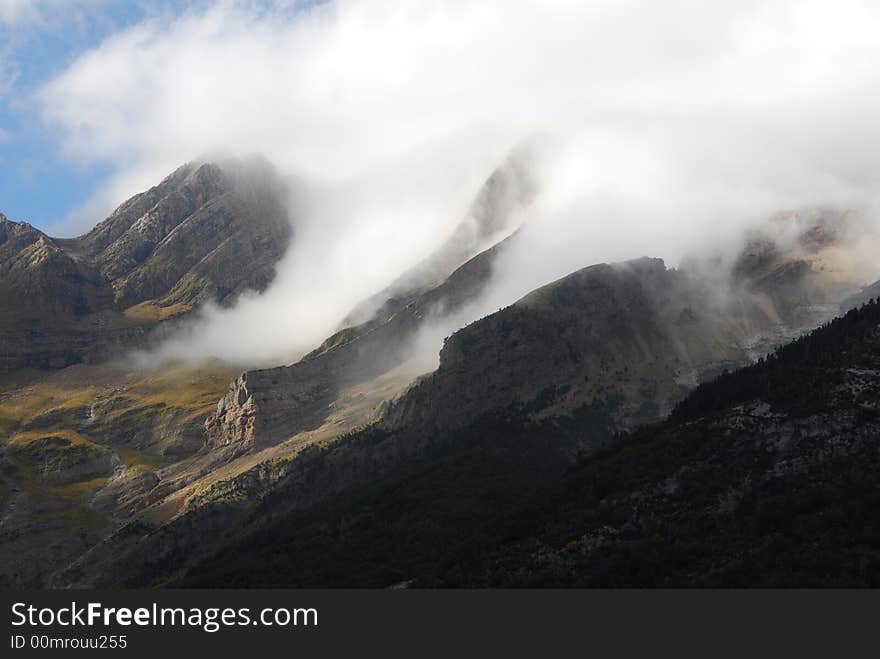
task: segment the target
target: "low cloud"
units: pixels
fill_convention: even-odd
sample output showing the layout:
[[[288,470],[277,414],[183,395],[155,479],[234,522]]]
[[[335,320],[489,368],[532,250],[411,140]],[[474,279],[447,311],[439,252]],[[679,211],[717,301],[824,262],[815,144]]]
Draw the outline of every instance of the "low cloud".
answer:
[[[167,348],[175,354],[214,354],[250,362],[291,357],[320,341],[358,301],[386,285],[448,236],[484,180],[509,152],[526,139],[543,145],[535,160],[541,184],[521,235],[499,265],[502,277],[491,303],[507,303],[534,287],[590,263],[656,254],[674,264],[686,253],[734,241],[747,226],[780,210],[822,205],[857,209],[874,226],[880,165],[880,90],[874,66],[880,53],[880,9],[863,2],[801,2],[675,3],[544,0],[481,2],[465,0],[342,0],[310,6],[293,3],[220,2],[174,15],[162,14],[117,34],[81,57],[41,91],[43,115],[62,132],[66,154],[79,161],[112,163],[118,175],[92,202],[92,214],[160,179],[180,163],[215,152],[265,154],[283,173],[304,183],[307,198],[292,200],[297,237],[273,287],[230,310],[210,310],[193,331]]]

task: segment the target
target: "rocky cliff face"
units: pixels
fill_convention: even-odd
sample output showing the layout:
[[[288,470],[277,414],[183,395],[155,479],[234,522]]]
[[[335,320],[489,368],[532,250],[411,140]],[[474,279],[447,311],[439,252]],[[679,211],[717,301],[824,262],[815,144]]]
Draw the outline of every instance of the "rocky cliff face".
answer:
[[[619,422],[636,424],[657,418],[683,393],[689,377],[718,364],[745,359],[728,327],[715,327],[691,280],[680,273],[666,269],[661,260],[645,259],[624,264],[592,266],[532,293],[515,304],[452,334],[441,351],[439,369],[419,382],[389,409],[382,423],[390,429],[417,428],[426,434],[455,430],[473,422],[478,416],[503,410],[512,405],[537,406],[542,412],[567,413],[578,407],[600,405],[608,408]]]
[[[128,200],[89,233],[74,239],[53,239],[27,224],[0,217],[0,370],[8,372],[23,368],[57,368],[85,360],[94,361],[145,338],[149,330],[161,322],[180,317],[208,299],[229,305],[244,289],[263,290],[274,276],[274,266],[286,249],[292,231],[284,208],[283,187],[266,163],[228,163],[222,166],[208,163],[183,166],[157,186]]]
[[[490,176],[452,236],[426,260],[400,277],[389,287],[358,306],[343,323],[344,327],[297,363],[288,366],[245,372],[233,382],[227,395],[218,403],[217,412],[206,420],[207,446],[236,446],[243,450],[270,445],[295,434],[318,426],[327,416],[330,406],[343,388],[367,381],[402,364],[411,353],[416,334],[428,320],[453,313],[477,297],[490,278],[492,261],[505,244],[505,237],[518,226],[520,212],[532,201],[536,190],[525,154],[514,154]]]
[[[218,404],[216,413],[206,420],[207,444],[212,447],[238,445],[243,449],[270,445],[295,434],[318,426],[326,417],[332,404],[342,389],[370,380],[400,365],[411,353],[412,343],[421,327],[436,314],[450,314],[477,297],[490,276],[492,260],[506,244],[502,243],[465,263],[438,286],[413,297],[402,307],[377,313],[373,320],[337,332],[315,350],[293,365],[245,372],[232,383],[229,391]]]
[[[880,581],[880,537],[876,534],[880,430],[880,305],[876,302],[850,312],[749,367],[729,373],[695,389],[666,421],[643,427],[573,465],[543,474],[562,435],[552,423],[508,423],[497,417],[466,430],[462,439],[414,466],[371,480],[368,487],[334,498],[313,509],[272,519],[264,528],[190,570],[185,585],[204,587],[221,583],[304,587],[350,584],[384,587],[404,581],[415,587],[876,587]],[[579,423],[572,434],[588,431]]]
[[[872,586],[880,584],[880,543],[875,533],[880,405],[880,307],[877,303],[853,312],[780,351],[776,357],[703,386],[664,424],[637,432],[616,451],[578,466],[549,500],[546,517],[531,520],[518,540],[498,547],[468,574],[469,585],[516,586],[521,585],[761,587]]]
[[[111,537],[57,578],[59,583],[106,585],[123,576],[143,585],[182,566],[205,558],[218,548],[286,516],[381,478],[395,470],[440,454],[463,438],[483,438],[481,429],[511,418],[512,428],[502,432],[498,440],[531,422],[552,429],[552,439],[533,448],[536,470],[551,463],[558,469],[579,454],[612,444],[615,433],[661,417],[702,378],[721,368],[749,361],[753,346],[741,343],[762,323],[775,329],[779,314],[748,303],[753,294],[749,290],[719,306],[712,290],[693,274],[666,268],[659,259],[643,259],[625,264],[592,266],[540,289],[510,307],[460,330],[447,341],[438,370],[409,389],[370,427],[330,443],[326,448],[311,447],[290,458],[268,461],[214,485],[189,500],[184,513],[159,527],[136,525]],[[335,358],[345,365],[368,334],[333,348],[325,346],[296,366],[264,371],[239,379],[211,418],[217,437],[259,447],[260,438],[316,423],[331,396],[323,376],[333,370]],[[291,398],[271,400],[279,391],[291,391]],[[277,417],[261,413],[278,410]],[[210,545],[202,540],[211,533]]]
[[[66,368],[31,391],[0,392],[0,430],[11,437],[0,453],[0,489],[3,583],[45,585],[51,565],[54,585],[152,584],[254,531],[340,495],[475,442],[477,459],[505,454],[495,443],[525,442],[516,466],[552,478],[579,454],[612,444],[617,433],[663,417],[687,392],[719,370],[746,363],[830,316],[852,282],[828,266],[829,233],[815,232],[792,243],[756,236],[728,269],[698,262],[673,271],[656,258],[589,267],[541,288],[511,306],[459,330],[444,344],[439,368],[388,404],[415,372],[384,388],[377,384],[409,357],[413,341],[432,319],[461,311],[485,289],[502,242],[441,277],[432,265],[417,287],[386,291],[365,322],[344,327],[294,365],[247,372],[237,377],[219,402],[231,374],[212,367],[209,373],[122,375],[106,372],[106,381],[83,392],[75,376],[91,378],[110,364]],[[241,287],[260,287],[263,251],[258,237],[280,235],[242,223],[246,217],[274,218],[272,194],[237,172],[205,166],[177,172],[156,188],[130,200],[88,236],[72,241],[53,240],[22,224],[0,222],[10,255],[9,280],[17,286],[52,286],[60,272],[70,288],[64,297],[34,305],[32,329],[13,318],[9,333],[33,359],[54,360],[60,342],[50,319],[64,318],[65,344],[59,365],[101,352],[114,340],[119,346],[210,298],[227,304]],[[487,232],[472,234],[490,241],[512,229],[508,220],[490,221],[528,201],[503,179],[486,185]],[[442,250],[447,266],[465,253]],[[236,260],[239,254],[252,254],[256,268]],[[78,543],[61,542],[60,537],[81,532]],[[76,387],[59,386],[67,374]],[[52,515],[53,525],[33,522]],[[47,548],[30,561],[37,545]]]
[[[481,411],[554,398],[546,413],[564,413],[593,405],[613,408],[620,429],[662,417],[685,392],[719,369],[744,364],[833,316],[847,293],[858,286],[850,273],[840,271],[829,256],[843,231],[838,215],[790,217],[783,233],[775,223],[750,237],[732,264],[692,260],[676,272],[651,259],[618,266],[594,266],[541,289],[515,305],[455,334],[442,351],[439,371],[417,384],[412,394],[386,411],[384,424],[409,426],[421,416],[427,431],[467,424]],[[367,380],[403,362],[409,353],[411,340],[432,316],[450,315],[478,296],[491,277],[491,264],[498,251],[517,238],[516,234],[469,261],[436,287],[395,293],[394,285],[375,299],[384,299],[367,322],[342,329],[294,366],[243,373],[206,423],[208,446],[265,446],[320,424],[341,387]],[[485,237],[510,224],[506,214],[528,202],[532,191],[517,168],[497,171],[481,194],[471,215],[483,218]],[[419,272],[436,275],[437,257]],[[423,281],[417,272],[410,281]]]
[[[441,284],[453,272],[472,258],[496,245],[518,229],[524,220],[525,213],[538,193],[537,186],[528,151],[520,150],[513,153],[491,175],[484,183],[466,214],[458,223],[449,237],[425,259],[401,275],[386,288],[359,304],[342,323],[342,327],[353,327],[371,321],[384,320],[425,292]]]
[[[418,428],[427,433],[453,430],[469,424],[482,415],[514,405],[538,406],[544,415],[570,414],[577,409],[599,405],[608,411],[612,431],[629,429],[660,418],[697,383],[725,368],[741,365],[832,315],[837,306],[823,304],[842,295],[806,262],[775,254],[758,268],[741,267],[721,295],[715,285],[706,283],[697,270],[669,270],[659,259],[643,259],[622,264],[592,266],[533,292],[515,304],[452,335],[440,353],[440,367],[389,409],[383,422],[390,428]]]

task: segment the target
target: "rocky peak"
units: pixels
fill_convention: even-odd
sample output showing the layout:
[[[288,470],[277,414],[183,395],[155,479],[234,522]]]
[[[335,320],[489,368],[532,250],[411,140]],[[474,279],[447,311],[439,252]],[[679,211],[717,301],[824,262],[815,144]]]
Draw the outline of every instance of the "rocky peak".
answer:
[[[576,414],[588,410],[603,417],[601,423],[609,432],[660,419],[690,388],[722,368],[744,364],[833,315],[836,306],[825,315],[814,309],[815,300],[825,294],[820,279],[804,276],[797,261],[779,263],[762,282],[766,294],[758,295],[730,283],[725,291],[706,284],[699,271],[667,269],[661,259],[644,258],[623,263],[592,265],[532,292],[513,305],[456,332],[446,342],[440,354],[440,367],[389,408],[382,423],[391,430],[410,429],[427,434],[456,430],[486,414],[501,414],[513,405],[538,410],[543,414]],[[788,302],[773,304],[777,298]]]
[[[3,329],[7,351],[0,354],[5,369],[31,366],[65,365],[86,359],[97,359],[107,351],[98,345],[107,342],[109,351],[144,339],[146,328],[172,318],[179,318],[208,299],[230,305],[245,290],[263,290],[273,278],[275,265],[285,252],[292,235],[285,186],[268,163],[255,161],[231,161],[222,163],[188,163],[174,172],[158,185],[129,199],[87,234],[73,239],[53,239],[25,223],[0,221],[0,312],[6,320]],[[31,337],[32,325],[40,329],[40,342]],[[39,343],[39,356],[32,354]]]
[[[484,182],[465,215],[457,224],[448,238],[425,259],[401,275],[387,288],[358,305],[342,323],[343,327],[358,325],[374,318],[387,318],[420,294],[441,284],[453,272],[469,260],[500,242],[517,230],[524,220],[524,212],[537,196],[537,186],[529,154],[526,150],[516,150],[507,157]]]
[[[295,364],[275,368],[248,371],[233,381],[227,394],[219,401],[216,412],[205,421],[207,446],[216,447],[234,444],[245,450],[274,444],[295,434],[318,426],[326,417],[332,404],[343,388],[366,382],[401,365],[412,355],[413,342],[426,323],[439,315],[452,314],[477,297],[490,278],[495,257],[508,243],[503,242],[471,259],[452,273],[440,285],[412,297],[403,303],[396,300],[393,309],[387,306],[387,313],[377,313],[370,321],[340,330]]]
[[[151,212],[155,224],[160,217],[170,215],[169,211],[175,202],[179,204],[187,203],[191,208],[202,204],[224,187],[222,174],[217,166],[209,163],[202,164],[189,163],[177,169],[157,185],[142,193],[137,194],[117,207],[110,216],[80,238],[86,253],[93,257],[97,257],[138,222],[141,233],[150,222],[146,219]]]

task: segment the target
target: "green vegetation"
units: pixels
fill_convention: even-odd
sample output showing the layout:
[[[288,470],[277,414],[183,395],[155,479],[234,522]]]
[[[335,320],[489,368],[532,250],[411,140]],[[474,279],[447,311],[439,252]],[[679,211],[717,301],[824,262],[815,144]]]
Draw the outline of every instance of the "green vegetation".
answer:
[[[95,478],[71,483],[65,486],[50,488],[49,493],[54,497],[65,499],[82,499],[91,495],[106,484],[108,480],[107,476]]]
[[[59,429],[55,430],[32,430],[15,433],[9,442],[12,446],[25,447],[40,442],[41,448],[63,450],[75,447],[87,447],[106,450],[103,446],[97,444],[78,432],[67,429]]]
[[[113,448],[121,460],[129,467],[153,469],[157,469],[163,466],[165,461],[159,456],[147,453],[133,448],[119,445]]]
[[[16,427],[40,417],[55,413],[58,418],[63,417],[65,412],[72,412],[91,403],[97,391],[95,387],[88,386],[72,389],[49,384],[41,383],[26,388],[18,393],[0,399],[0,438],[8,438]]]
[[[123,313],[126,317],[140,322],[153,323],[168,319],[189,312],[192,308],[192,304],[178,303],[165,306],[161,306],[154,301],[149,300],[132,306],[126,309]]]
[[[160,452],[211,410],[227,388],[232,372],[215,363],[207,363],[200,366],[176,365],[119,378],[116,371],[99,367],[78,366],[54,376],[48,376],[0,399],[0,440],[7,448],[0,459],[0,502],[8,500],[12,487],[26,494],[28,505],[37,510],[31,519],[69,525],[73,529],[90,532],[106,528],[108,521],[89,507],[92,496],[106,484],[113,466],[111,451],[130,469],[159,469],[170,462]],[[76,482],[64,483],[68,465],[73,465],[84,478]]]

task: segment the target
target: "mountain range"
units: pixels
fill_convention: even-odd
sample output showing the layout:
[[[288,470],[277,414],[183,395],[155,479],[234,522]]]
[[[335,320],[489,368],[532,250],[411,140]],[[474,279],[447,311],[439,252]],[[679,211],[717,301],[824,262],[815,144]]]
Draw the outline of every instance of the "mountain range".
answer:
[[[486,586],[555,585],[809,585],[874,583],[877,544],[838,512],[851,504],[867,519],[876,413],[877,284],[860,280],[840,261],[847,214],[833,211],[782,214],[745,237],[734,255],[698,254],[672,269],[657,257],[586,266],[481,319],[472,317],[500,275],[495,263],[523,235],[518,229],[538,191],[522,154],[514,154],[489,175],[470,207],[435,253],[354,308],[327,339],[292,364],[241,371],[220,360],[141,366],[126,357],[130,349],[150,349],[209,302],[231,307],[244,291],[265,291],[296,237],[297,219],[286,210],[290,189],[266,162],[191,163],[122,205],[90,232],[76,239],[52,239],[27,224],[0,219],[0,585],[33,587],[370,585]],[[434,366],[418,360],[420,337],[451,327]],[[773,568],[774,556],[788,560],[786,571]]]
[[[0,374],[28,368],[55,369],[77,363],[103,360],[133,346],[142,345],[148,333],[159,325],[181,319],[207,299],[230,306],[244,290],[263,291],[274,278],[274,267],[287,248],[292,232],[283,201],[283,186],[267,163],[232,164],[191,164],[180,168],[158,185],[129,199],[87,234],[73,239],[53,239],[25,222],[13,222],[0,214],[0,333]]]

